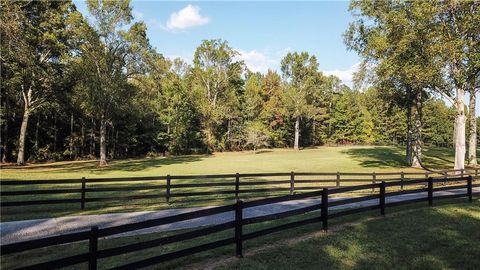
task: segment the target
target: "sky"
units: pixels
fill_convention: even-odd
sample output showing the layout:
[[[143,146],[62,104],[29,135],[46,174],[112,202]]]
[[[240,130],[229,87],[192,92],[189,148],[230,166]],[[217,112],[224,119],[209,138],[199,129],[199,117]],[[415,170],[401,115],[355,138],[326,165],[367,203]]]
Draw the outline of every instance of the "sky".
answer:
[[[157,51],[170,58],[180,57],[191,64],[195,49],[204,39],[223,39],[228,41],[231,47],[237,50],[249,69],[253,71],[265,72],[269,69],[279,70],[281,58],[290,51],[306,51],[316,56],[321,70],[328,75],[336,75],[347,84],[351,85],[351,76],[360,60],[356,53],[347,51],[343,41],[342,33],[346,30],[351,18],[348,9],[348,1],[298,2],[230,2],[132,1],[132,13],[135,21],[143,21],[147,24],[149,40]],[[79,11],[86,15],[88,14],[84,1],[74,1]]]
[[[249,69],[255,72],[265,72],[269,69],[280,71],[280,61],[286,53],[295,51],[299,52],[305,51],[316,56],[321,70],[324,74],[337,76],[347,85],[352,86],[352,75],[357,69],[360,59],[356,53],[347,50],[342,36],[352,18],[348,9],[349,1],[305,1],[301,2],[267,1],[254,2],[248,1],[161,1],[157,0],[141,1],[133,0],[131,4],[134,21],[144,21],[147,25],[150,42],[158,52],[171,59],[179,57],[191,64],[195,49],[206,39],[220,39],[227,40],[231,46],[240,53],[239,59],[244,60]],[[78,10],[88,17],[88,12],[85,2],[80,0],[73,0]],[[477,115],[480,114],[480,98],[477,98]]]

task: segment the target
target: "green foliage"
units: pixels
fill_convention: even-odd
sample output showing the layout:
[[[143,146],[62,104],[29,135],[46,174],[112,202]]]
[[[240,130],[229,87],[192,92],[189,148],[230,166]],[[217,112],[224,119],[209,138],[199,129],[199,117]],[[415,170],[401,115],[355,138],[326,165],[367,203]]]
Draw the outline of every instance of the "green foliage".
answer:
[[[441,59],[434,57],[437,47],[430,43],[433,33],[428,30],[432,25],[430,9],[433,2],[387,2],[353,1],[352,10],[362,11],[345,35],[348,47],[359,52],[364,59],[363,68],[357,77],[364,75],[371,79],[372,87],[362,90],[352,90],[334,76],[325,76],[318,70],[320,60],[306,52],[289,52],[281,62],[281,75],[271,70],[264,74],[250,72],[239,58],[239,54],[224,40],[204,40],[196,49],[192,66],[178,59],[168,59],[153,49],[148,41],[146,24],[133,21],[129,1],[92,1],[86,2],[91,16],[88,22],[70,1],[2,2],[1,39],[2,80],[1,89],[2,161],[13,160],[18,154],[18,139],[26,109],[30,114],[30,123],[25,132],[25,154],[32,161],[93,158],[98,157],[102,122],[108,158],[128,157],[165,152],[178,154],[293,146],[297,118],[299,123],[298,133],[301,146],[313,146],[328,143],[349,143],[404,144],[407,140],[406,109],[412,105],[413,93],[446,83],[438,75]],[[452,141],[452,109],[429,95],[423,94],[423,139],[426,144],[450,146]],[[378,19],[381,26],[364,21],[362,16]],[[366,71],[369,64],[374,64],[374,77]],[[468,22],[476,16],[460,21],[469,32]],[[417,50],[428,44],[425,51]]]

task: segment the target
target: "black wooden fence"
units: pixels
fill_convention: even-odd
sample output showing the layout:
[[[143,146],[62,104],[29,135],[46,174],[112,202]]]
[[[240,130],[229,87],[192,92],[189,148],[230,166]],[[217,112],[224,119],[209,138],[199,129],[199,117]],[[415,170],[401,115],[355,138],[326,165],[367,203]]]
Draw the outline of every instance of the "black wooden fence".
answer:
[[[480,186],[480,184],[472,185],[472,176],[451,178],[447,180],[460,183],[468,182],[459,186],[434,186],[435,183],[445,183],[445,178],[432,178],[411,180],[407,182],[401,181],[382,182],[373,184],[343,187],[331,189],[325,188],[321,190],[306,193],[259,199],[245,202],[239,200],[234,204],[205,209],[166,217],[111,227],[101,228],[93,227],[88,231],[79,232],[16,243],[0,246],[2,256],[15,253],[46,247],[88,240],[89,248],[87,252],[25,267],[20,267],[15,269],[50,269],[75,265],[82,263],[88,263],[88,269],[97,269],[97,260],[104,258],[121,255],[163,245],[184,241],[228,230],[233,229],[231,236],[223,239],[131,262],[111,269],[135,269],[149,266],[186,256],[228,245],[235,245],[236,256],[241,257],[243,253],[243,243],[251,239],[292,228],[314,223],[321,223],[322,230],[327,230],[330,219],[371,210],[380,210],[380,214],[385,215],[386,208],[407,204],[427,201],[431,206],[434,200],[461,197],[466,197],[472,203],[473,187]],[[234,220],[214,225],[155,239],[102,249],[97,248],[99,238],[197,218],[210,216],[227,212],[234,213]],[[249,208],[292,200],[298,200],[316,197],[321,197],[321,203],[308,206],[284,212],[247,218],[243,218],[243,210]],[[311,212],[320,210],[319,216],[312,217],[243,234],[243,228],[248,225],[285,218]],[[330,195],[368,189],[378,189],[378,194],[350,198],[332,201],[328,199]],[[378,203],[372,205],[333,212],[329,212],[331,207],[378,199]],[[387,203],[386,198],[397,195],[404,194],[423,193],[428,193],[425,197]],[[417,188],[401,191],[387,192],[386,188],[402,186],[400,185],[421,185]],[[465,189],[465,193],[449,195],[434,196],[436,191],[454,190]],[[58,253],[61,254],[62,248],[58,246]],[[29,260],[27,255],[24,259]]]
[[[55,204],[77,204],[83,211],[88,203],[117,201],[123,204],[128,200],[150,199],[155,201],[155,203],[162,202],[170,203],[172,198],[190,197],[194,196],[206,199],[210,196],[228,196],[232,199],[238,199],[242,197],[262,197],[296,193],[362,183],[370,183],[375,184],[381,181],[401,181],[399,186],[402,190],[408,181],[422,178],[426,179],[430,176],[448,178],[467,175],[472,175],[476,179],[479,175],[478,169],[469,169],[465,170],[452,170],[439,173],[419,172],[355,173],[311,173],[299,172],[279,173],[237,174],[166,176],[115,178],[69,179],[47,180],[1,180],[2,191],[0,192],[1,200],[0,207],[10,207]],[[132,191],[136,192],[153,191],[153,194],[145,194],[118,196],[118,194],[131,194]],[[50,198],[51,195],[71,196],[71,198]],[[22,196],[30,196],[29,200]],[[71,194],[79,196],[74,198]]]

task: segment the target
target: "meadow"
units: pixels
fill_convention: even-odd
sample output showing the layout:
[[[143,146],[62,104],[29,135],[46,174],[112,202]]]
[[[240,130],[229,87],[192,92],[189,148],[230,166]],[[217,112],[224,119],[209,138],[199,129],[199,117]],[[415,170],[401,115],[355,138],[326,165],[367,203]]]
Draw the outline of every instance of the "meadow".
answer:
[[[407,172],[420,171],[406,166],[404,159],[404,149],[400,147],[374,146],[341,146],[339,147],[324,147],[308,148],[298,151],[290,149],[267,149],[258,151],[254,153],[250,151],[240,152],[221,152],[210,155],[192,155],[165,157],[112,160],[107,167],[98,167],[98,161],[73,161],[38,164],[30,164],[22,167],[10,166],[1,169],[1,180],[59,179],[66,178],[78,179],[82,177],[92,178],[105,177],[128,177],[169,175],[211,174],[279,172],[369,172],[378,172],[403,171]],[[424,153],[424,163],[434,169],[452,169],[454,153],[452,148],[428,148]]]

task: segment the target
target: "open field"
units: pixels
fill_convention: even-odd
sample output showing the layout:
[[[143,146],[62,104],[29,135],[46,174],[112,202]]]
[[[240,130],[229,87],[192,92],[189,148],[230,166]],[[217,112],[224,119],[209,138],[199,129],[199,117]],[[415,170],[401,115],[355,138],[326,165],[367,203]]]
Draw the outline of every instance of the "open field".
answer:
[[[209,156],[186,156],[151,159],[137,159],[112,161],[108,167],[100,168],[96,162],[63,162],[33,165],[22,168],[14,168],[2,169],[2,180],[52,179],[67,178],[80,179],[83,175],[89,179],[103,177],[125,177],[173,175],[184,174],[210,174],[244,172],[287,172],[291,171],[316,172],[383,172],[416,172],[421,174],[415,177],[423,177],[423,171],[404,167],[402,149],[393,147],[322,147],[298,151],[282,149],[269,150],[256,154],[250,152],[220,153]],[[230,194],[189,197],[173,197],[169,205],[165,201],[165,180],[129,182],[86,183],[88,188],[113,188],[117,190],[98,192],[87,192],[86,199],[117,197],[117,201],[103,201],[87,202],[85,210],[81,210],[78,203],[63,204],[33,205],[14,207],[2,207],[2,221],[77,215],[154,210],[170,208],[216,205],[233,202],[234,196]],[[285,191],[273,192],[269,191],[252,194],[242,193],[240,198],[247,198],[288,194],[290,175],[280,177],[241,179],[243,184],[253,181],[283,180],[284,184],[272,184],[260,186],[241,186],[242,190],[258,188],[279,188]],[[454,154],[448,149],[431,149],[426,152],[426,161],[431,167],[447,169]],[[49,200],[68,199],[77,200],[81,197],[79,192],[63,194],[54,194],[2,196],[2,202],[25,200]],[[2,185],[2,192],[48,189],[79,189],[80,183],[68,184],[22,185],[16,186]],[[173,194],[185,192],[215,192],[235,189],[235,186],[210,186],[205,188],[196,187],[177,189],[171,189]],[[226,179],[198,179],[172,180],[173,184],[199,184],[207,182],[223,182],[234,183],[234,178]],[[323,186],[336,184],[335,183],[305,183],[300,185],[307,189],[319,189]],[[334,180],[336,176],[304,176],[304,180],[327,179]],[[154,187],[149,190],[118,191],[120,189],[134,188],[140,186]],[[145,199],[127,200],[122,197],[131,196],[150,196]],[[342,182],[342,186],[362,183]],[[343,176],[350,179],[359,177]],[[391,175],[389,179],[400,177]],[[298,175],[295,180],[303,180]],[[367,179],[372,176],[359,176]],[[299,187],[295,190],[302,192]],[[380,176],[376,180],[383,180]]]
[[[14,179],[18,180],[41,179],[78,178],[151,176],[162,175],[214,174],[231,173],[287,172],[291,171],[304,172],[365,172],[412,171],[416,170],[406,167],[404,160],[404,149],[400,147],[360,146],[347,146],[343,147],[322,147],[305,149],[300,151],[294,151],[290,149],[282,149],[262,150],[256,153],[250,152],[234,152],[216,153],[212,155],[201,155],[179,156],[164,158],[136,159],[115,160],[110,162],[108,167],[98,167],[98,161],[57,162],[53,163],[31,165],[23,167],[9,167],[1,169],[1,179]],[[436,169],[452,169],[454,153],[453,149],[439,148],[431,148],[426,150],[424,163]]]
[[[330,222],[330,234],[319,233],[321,225],[317,223],[280,232],[267,236],[246,241],[244,246],[245,256],[241,261],[233,257],[235,252],[233,245],[200,253],[151,267],[151,269],[203,269],[207,268],[230,269],[317,269],[321,266],[322,269],[389,269],[393,268],[418,269],[440,269],[444,268],[477,269],[480,265],[480,260],[477,255],[480,251],[478,223],[480,219],[480,201],[476,197],[471,205],[463,198],[435,203],[435,207],[427,207],[424,202],[395,208],[388,208],[386,218],[380,217],[377,211],[368,212],[334,219]],[[105,269],[195,245],[210,242],[232,236],[231,230],[169,245],[163,245],[138,252],[99,260],[99,269]],[[57,258],[60,253],[64,256],[74,255],[88,250],[88,243],[62,245],[61,252],[56,246],[2,257],[2,269],[10,269],[14,266],[19,267],[25,263],[30,264]],[[172,234],[168,232],[100,240],[98,249],[105,249],[158,238]],[[319,215],[319,211],[307,214],[259,224],[248,225],[244,233]],[[78,265],[75,269],[83,269],[84,265]]]

